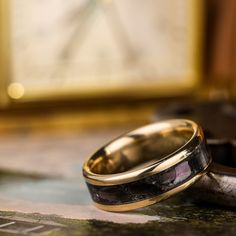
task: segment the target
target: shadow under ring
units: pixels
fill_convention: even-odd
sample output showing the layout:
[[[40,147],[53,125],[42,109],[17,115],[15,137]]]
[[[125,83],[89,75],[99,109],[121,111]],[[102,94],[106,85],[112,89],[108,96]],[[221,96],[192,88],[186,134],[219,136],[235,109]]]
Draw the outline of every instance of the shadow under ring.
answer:
[[[104,210],[111,211],[126,211],[150,205],[165,199],[183,190],[198,180],[204,173],[211,162],[211,158],[207,151],[206,144],[202,130],[197,124],[189,120],[175,119],[155,123],[145,126],[121,136],[106,145],[100,149],[85,162],[83,168],[83,174],[92,198],[96,206]]]

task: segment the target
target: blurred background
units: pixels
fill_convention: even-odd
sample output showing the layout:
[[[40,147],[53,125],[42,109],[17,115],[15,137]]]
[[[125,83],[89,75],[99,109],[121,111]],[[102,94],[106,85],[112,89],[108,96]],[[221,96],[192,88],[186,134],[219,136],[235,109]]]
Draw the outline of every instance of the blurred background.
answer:
[[[0,137],[10,143],[9,147],[23,144],[32,151],[27,158],[35,160],[34,144],[30,142],[32,136],[40,135],[42,142],[47,144],[51,134],[55,139],[53,149],[57,147],[57,138],[85,135],[88,139],[86,144],[93,146],[84,153],[80,151],[78,159],[83,159],[101,144],[122,133],[160,118],[161,112],[177,103],[180,110],[173,110],[169,117],[189,115],[189,105],[192,110],[196,103],[232,103],[236,94],[235,51],[235,17],[236,5],[234,0],[224,2],[217,0],[200,1],[196,0],[165,0],[149,1],[123,0],[50,0],[46,1],[30,0],[21,1],[13,0],[0,0]],[[24,167],[16,165],[14,159],[5,159],[6,151],[3,150],[2,163],[11,160],[7,165],[1,164],[3,169],[8,168],[20,171]],[[13,149],[7,156],[24,155],[24,150]],[[233,124],[235,116],[235,106],[223,110],[229,111]],[[104,140],[97,143],[93,139],[97,134],[97,140]]]
[[[54,0],[46,1],[28,0],[21,2],[14,0],[8,1],[2,0],[0,6],[1,10],[0,29],[1,44],[0,79],[0,121],[0,131],[4,133],[16,129],[27,129],[49,127],[66,128],[88,125],[107,125],[111,123],[140,122],[148,121],[161,103],[167,104],[179,100],[219,100],[232,99],[235,95],[235,59],[234,46],[235,37],[234,33],[235,23],[234,14],[236,7],[234,1],[228,0],[225,4],[217,0],[198,1],[194,0],[189,1],[183,0],[177,2],[172,0],[164,1],[143,1],[75,0],[66,1]]]
[[[1,52],[0,69],[0,132],[9,134],[9,131],[37,129],[41,131],[45,128],[68,129],[72,127],[98,126],[102,125],[149,122],[152,116],[160,104],[168,105],[174,101],[217,100],[230,100],[234,98],[236,89],[235,81],[235,23],[234,14],[236,6],[233,0],[223,3],[217,0],[200,1],[196,0],[188,1],[184,0],[176,1],[171,0],[145,1],[73,0],[67,1],[53,0],[47,1],[27,0],[23,2],[2,0],[0,4],[0,48]]]
[[[15,211],[32,213],[36,211],[43,214],[57,214],[82,219],[94,218],[109,220],[108,216],[90,208],[91,203],[82,176],[81,169],[83,161],[99,147],[122,133],[162,118],[178,117],[195,119],[203,125],[207,136],[213,138],[234,138],[236,111],[234,100],[236,95],[236,1],[202,0],[69,0],[0,0],[0,174],[0,191],[1,211]],[[69,204],[64,207],[55,204]]]

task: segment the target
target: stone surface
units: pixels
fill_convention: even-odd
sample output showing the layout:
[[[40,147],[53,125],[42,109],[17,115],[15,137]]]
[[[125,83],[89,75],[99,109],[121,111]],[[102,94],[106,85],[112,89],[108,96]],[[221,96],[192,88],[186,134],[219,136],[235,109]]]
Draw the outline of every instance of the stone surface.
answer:
[[[72,235],[92,235],[101,236],[114,234],[119,236],[132,235],[159,235],[157,236],[165,235],[198,236],[202,235],[209,236],[221,235],[234,236],[236,229],[236,224],[235,220],[236,216],[236,211],[227,209],[218,208],[214,206],[198,205],[185,200],[185,194],[181,194],[176,197],[155,205],[139,210],[139,213],[146,215],[156,215],[160,216],[160,220],[148,222],[144,224],[136,223],[128,224],[119,224],[110,222],[93,220],[80,220],[66,219],[51,215],[27,214],[12,212],[0,212],[1,217],[6,217],[12,220],[19,218],[26,221],[48,222],[48,224],[59,224],[64,226],[60,227],[58,231],[49,232],[45,235],[57,235],[61,236]]]

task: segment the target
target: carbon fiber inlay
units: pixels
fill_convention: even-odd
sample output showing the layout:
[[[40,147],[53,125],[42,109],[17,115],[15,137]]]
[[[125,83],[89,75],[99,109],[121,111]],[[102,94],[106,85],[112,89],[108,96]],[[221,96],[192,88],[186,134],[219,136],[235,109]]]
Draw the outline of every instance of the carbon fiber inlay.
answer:
[[[183,161],[161,172],[151,176],[146,177],[136,181],[118,185],[106,186],[99,186],[87,183],[92,199],[97,203],[105,205],[116,205],[132,203],[140,201],[154,197],[169,191],[185,183],[204,170],[208,166],[211,159],[206,150],[206,145],[204,141]]]

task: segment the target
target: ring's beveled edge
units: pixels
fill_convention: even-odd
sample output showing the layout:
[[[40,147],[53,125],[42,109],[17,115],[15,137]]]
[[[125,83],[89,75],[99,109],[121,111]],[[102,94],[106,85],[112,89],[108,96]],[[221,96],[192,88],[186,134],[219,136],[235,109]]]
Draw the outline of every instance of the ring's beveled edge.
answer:
[[[207,168],[211,162],[211,158],[207,151],[205,142],[202,142],[189,157],[181,162],[170,168],[162,172],[145,178],[140,180],[129,183],[112,186],[98,186],[87,183],[91,196],[93,200],[99,208],[106,210],[115,211],[124,211],[133,209],[149,205],[164,199],[181,191],[186,188],[202,176]]]
[[[149,166],[141,170],[129,172],[124,172],[119,174],[107,175],[102,175],[91,173],[88,166],[87,167],[88,160],[84,163],[83,168],[83,175],[86,182],[93,185],[104,186],[109,186],[114,185],[131,182],[141,178],[145,178],[154,174],[162,171],[180,162],[188,156],[189,156],[194,149],[203,142],[205,142],[203,132],[200,126],[199,126],[194,122],[190,120],[182,119],[175,119],[171,120],[162,121],[166,123],[168,122],[177,124],[179,122],[180,125],[182,121],[189,124],[193,126],[194,133],[190,140],[178,150],[177,149],[175,153],[171,153],[167,158],[169,158],[168,163],[166,160],[158,162],[151,166]],[[136,130],[133,131],[126,134],[126,135],[130,134],[136,131]],[[152,125],[147,125],[147,127],[151,126]],[[162,123],[161,121],[156,123]],[[136,129],[139,130],[141,129]]]

